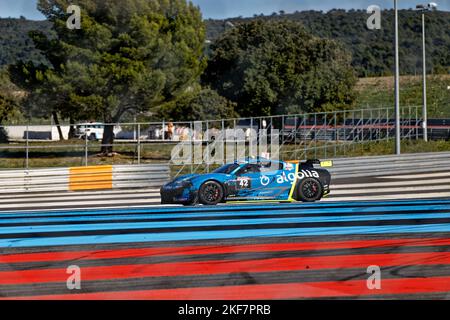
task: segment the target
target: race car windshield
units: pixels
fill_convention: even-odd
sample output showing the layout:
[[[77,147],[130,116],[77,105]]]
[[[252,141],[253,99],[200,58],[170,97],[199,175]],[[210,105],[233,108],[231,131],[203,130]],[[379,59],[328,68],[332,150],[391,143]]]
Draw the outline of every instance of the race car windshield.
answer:
[[[228,164],[214,171],[214,173],[229,174],[230,174],[240,166],[237,164]]]

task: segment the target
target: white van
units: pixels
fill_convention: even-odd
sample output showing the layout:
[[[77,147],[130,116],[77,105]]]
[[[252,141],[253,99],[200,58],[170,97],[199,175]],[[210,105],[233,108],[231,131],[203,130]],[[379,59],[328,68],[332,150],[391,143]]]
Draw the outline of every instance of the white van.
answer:
[[[76,137],[80,139],[86,139],[93,141],[98,141],[103,139],[104,127],[105,127],[104,123],[100,123],[97,122],[93,123],[85,123],[77,124],[76,127]],[[115,128],[114,126],[114,135],[116,135],[119,131],[120,133],[120,128],[116,126]]]

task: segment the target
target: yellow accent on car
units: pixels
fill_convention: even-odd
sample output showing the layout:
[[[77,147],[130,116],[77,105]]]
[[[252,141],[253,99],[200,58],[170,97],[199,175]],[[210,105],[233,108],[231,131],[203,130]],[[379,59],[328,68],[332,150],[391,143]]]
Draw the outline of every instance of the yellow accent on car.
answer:
[[[109,189],[113,189],[113,166],[95,166],[91,167],[76,167],[70,168],[69,173],[69,190],[72,191],[100,190]]]
[[[333,167],[333,161],[321,161],[320,166],[323,167]]]
[[[290,191],[288,201],[295,201],[295,199],[293,197],[294,192],[296,187],[296,183],[298,178],[299,168],[300,167],[299,164],[296,164],[295,173],[295,178],[292,184],[291,190]]]

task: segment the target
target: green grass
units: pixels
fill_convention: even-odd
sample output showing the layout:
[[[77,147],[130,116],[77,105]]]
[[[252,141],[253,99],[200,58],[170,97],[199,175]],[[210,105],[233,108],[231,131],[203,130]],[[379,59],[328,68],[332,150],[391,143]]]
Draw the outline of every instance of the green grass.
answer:
[[[85,166],[85,146],[84,141],[76,140],[71,141],[53,142],[33,142],[29,144],[28,155],[29,155],[28,168],[62,167]],[[118,144],[113,148],[117,154],[113,157],[104,157],[99,155],[100,147],[99,143],[90,143],[88,149],[88,165],[129,165],[138,163],[138,151],[136,145],[126,144]],[[1,144],[0,147],[5,148],[0,150],[0,168],[26,168],[26,144],[22,143],[15,143],[13,144]],[[160,144],[156,145],[150,144],[143,144],[141,147],[141,163],[147,163],[168,162],[170,159],[171,151],[174,146],[173,144]]]
[[[393,77],[382,77],[378,78],[368,78],[360,79],[356,88],[358,93],[357,102],[355,106],[356,109],[369,108],[374,109],[382,107],[394,107],[394,81]],[[429,118],[450,118],[450,90],[447,89],[450,84],[450,75],[436,75],[427,77],[428,83],[427,89],[428,108]],[[418,76],[402,76],[400,83],[401,88],[400,97],[402,106],[423,106],[422,81],[422,77]]]

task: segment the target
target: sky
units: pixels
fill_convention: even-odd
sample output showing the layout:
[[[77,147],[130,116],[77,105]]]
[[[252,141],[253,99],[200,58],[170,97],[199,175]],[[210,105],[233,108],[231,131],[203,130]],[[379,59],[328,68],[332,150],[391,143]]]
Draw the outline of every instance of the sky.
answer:
[[[199,5],[205,18],[219,19],[242,16],[247,17],[262,13],[267,15],[282,10],[288,13],[296,11],[309,10],[318,10],[327,11],[334,8],[347,9],[366,9],[371,5],[378,5],[385,10],[393,7],[394,0],[341,0],[339,1],[333,0],[238,0],[191,0],[194,4]],[[0,0],[0,17],[18,17],[23,16],[29,19],[36,20],[41,20],[45,18],[36,10],[36,4],[37,0]],[[399,0],[399,8],[414,8],[416,4],[421,3],[420,0]],[[450,0],[434,0],[432,1],[438,3],[441,10],[450,11]]]

